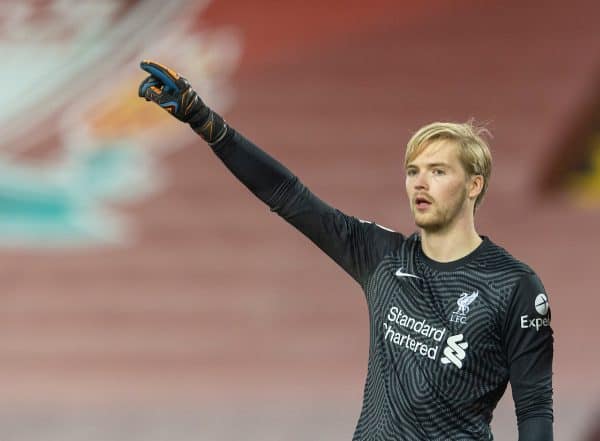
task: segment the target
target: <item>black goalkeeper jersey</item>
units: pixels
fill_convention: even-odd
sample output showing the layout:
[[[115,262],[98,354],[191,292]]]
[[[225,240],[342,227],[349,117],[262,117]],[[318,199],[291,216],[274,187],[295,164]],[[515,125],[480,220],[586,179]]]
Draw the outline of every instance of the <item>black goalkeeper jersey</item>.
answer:
[[[552,440],[552,371],[553,339],[547,295],[539,279],[531,269],[485,237],[477,249],[457,261],[442,263],[431,260],[423,253],[418,233],[407,236],[347,215],[323,202],[311,192],[285,167],[230,128],[228,135],[213,148],[229,169],[255,194],[287,221],[309,238],[360,284],[366,296],[370,322],[370,346],[363,404],[353,439],[357,441],[484,440],[493,439],[490,427],[493,411],[510,380],[518,420],[520,440]]]

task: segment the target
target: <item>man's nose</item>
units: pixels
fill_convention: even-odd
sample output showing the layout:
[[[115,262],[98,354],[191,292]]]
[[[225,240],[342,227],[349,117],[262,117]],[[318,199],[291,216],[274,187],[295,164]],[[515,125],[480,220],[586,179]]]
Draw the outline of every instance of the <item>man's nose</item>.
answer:
[[[427,178],[425,173],[419,173],[415,176],[414,183],[414,188],[418,190],[423,189],[427,189],[428,185]]]

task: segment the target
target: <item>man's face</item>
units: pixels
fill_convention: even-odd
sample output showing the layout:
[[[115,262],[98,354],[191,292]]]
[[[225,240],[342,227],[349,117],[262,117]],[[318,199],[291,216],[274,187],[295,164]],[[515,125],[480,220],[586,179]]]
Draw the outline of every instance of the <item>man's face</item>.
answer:
[[[458,217],[466,213],[465,210],[472,210],[472,204],[468,204],[468,184],[469,180],[459,158],[458,146],[451,141],[439,140],[432,142],[415,158],[406,165],[406,189],[410,204],[411,210],[417,226],[427,231],[440,231],[452,224]]]

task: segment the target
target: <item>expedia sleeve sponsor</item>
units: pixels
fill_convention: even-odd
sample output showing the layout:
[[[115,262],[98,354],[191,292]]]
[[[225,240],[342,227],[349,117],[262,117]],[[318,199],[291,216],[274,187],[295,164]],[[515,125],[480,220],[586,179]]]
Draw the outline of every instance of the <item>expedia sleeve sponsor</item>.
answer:
[[[544,287],[538,277],[534,274],[528,274],[521,279],[515,289],[507,307],[504,328],[505,335],[511,335],[516,332],[539,332],[545,329],[551,333],[550,325],[551,323],[551,313],[548,296]]]
[[[544,292],[538,292],[533,302],[529,301],[530,294],[525,296],[529,302],[529,305],[526,302],[525,309],[530,311],[530,314],[524,314],[520,316],[520,322],[522,330],[530,328],[538,331],[543,327],[550,327],[550,312],[548,298]],[[544,289],[540,285],[538,291]],[[531,308],[532,304],[534,308]]]
[[[550,321],[549,317],[542,317],[544,318],[536,317],[531,317],[527,315],[521,315],[520,320],[521,324],[521,328],[524,329],[530,328],[539,331],[542,327],[546,327],[550,326]]]

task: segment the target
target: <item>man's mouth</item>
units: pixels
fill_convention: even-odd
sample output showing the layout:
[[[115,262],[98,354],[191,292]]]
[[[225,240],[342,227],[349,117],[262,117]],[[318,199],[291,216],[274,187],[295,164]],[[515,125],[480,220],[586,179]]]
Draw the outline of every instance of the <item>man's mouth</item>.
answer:
[[[415,204],[416,208],[420,210],[424,210],[428,208],[432,203],[428,198],[421,196],[419,196],[415,198]]]

